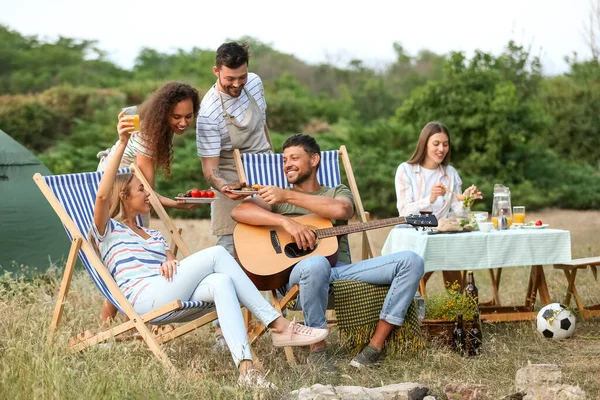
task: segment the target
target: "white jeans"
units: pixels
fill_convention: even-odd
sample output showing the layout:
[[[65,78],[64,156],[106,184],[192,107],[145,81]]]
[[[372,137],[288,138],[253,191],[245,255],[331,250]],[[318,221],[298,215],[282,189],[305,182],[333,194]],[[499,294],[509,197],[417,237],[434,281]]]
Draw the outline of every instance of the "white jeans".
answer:
[[[229,253],[222,246],[216,246],[197,252],[182,260],[172,281],[167,281],[165,277],[160,276],[149,278],[149,284],[139,295],[134,305],[136,312],[142,314],[153,310],[175,300],[190,301],[203,301],[214,302],[221,324],[222,331],[236,366],[243,360],[252,360],[245,324],[239,303],[246,307],[262,322],[267,326],[281,315],[268,303]]]

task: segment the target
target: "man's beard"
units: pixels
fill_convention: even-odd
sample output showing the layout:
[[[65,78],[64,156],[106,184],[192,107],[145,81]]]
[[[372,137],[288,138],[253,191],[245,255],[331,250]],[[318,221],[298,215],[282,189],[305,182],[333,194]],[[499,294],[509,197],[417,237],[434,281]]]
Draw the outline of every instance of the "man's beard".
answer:
[[[309,179],[312,174],[312,168],[309,168],[309,170],[303,174],[297,176],[296,180],[293,182],[288,182],[295,185],[299,185],[303,183]]]
[[[233,86],[227,86],[222,83],[219,79],[219,83],[221,87],[225,92],[227,94],[232,97],[238,97],[241,95],[244,85],[240,85],[237,91]],[[238,92],[236,93],[232,92],[234,91]]]

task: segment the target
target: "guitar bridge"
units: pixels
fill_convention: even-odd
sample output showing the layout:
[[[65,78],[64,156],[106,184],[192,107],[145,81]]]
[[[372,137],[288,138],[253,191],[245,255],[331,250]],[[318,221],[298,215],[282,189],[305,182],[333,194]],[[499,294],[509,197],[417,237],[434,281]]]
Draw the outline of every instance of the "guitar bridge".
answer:
[[[272,245],[276,253],[278,254],[282,253],[282,251],[279,239],[275,230],[271,230],[270,233],[270,237]]]

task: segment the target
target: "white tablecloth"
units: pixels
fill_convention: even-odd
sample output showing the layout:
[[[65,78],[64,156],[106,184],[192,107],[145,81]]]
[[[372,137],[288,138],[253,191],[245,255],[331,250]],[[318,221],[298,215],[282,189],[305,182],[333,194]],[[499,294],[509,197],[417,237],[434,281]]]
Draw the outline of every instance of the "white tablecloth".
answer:
[[[511,229],[502,231],[457,233],[449,234],[428,234],[423,231],[412,228],[397,227],[391,230],[382,250],[382,255],[405,250],[411,250],[422,256],[425,262],[425,271],[481,269],[566,263],[571,260],[571,253],[570,232],[565,230],[549,229]]]

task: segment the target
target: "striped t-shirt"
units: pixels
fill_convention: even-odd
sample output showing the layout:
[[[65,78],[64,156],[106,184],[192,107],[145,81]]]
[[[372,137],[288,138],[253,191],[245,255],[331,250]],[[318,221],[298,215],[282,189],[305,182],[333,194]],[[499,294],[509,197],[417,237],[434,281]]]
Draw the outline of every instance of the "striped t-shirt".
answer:
[[[139,295],[149,283],[147,279],[160,275],[159,270],[161,266],[167,259],[166,252],[169,248],[162,234],[157,230],[142,228],[150,237],[146,240],[125,225],[114,219],[110,219],[105,230],[105,235],[100,235],[95,225],[92,223],[92,232],[97,243],[103,263],[107,267],[120,289],[131,303],[133,305]]]
[[[219,156],[221,150],[231,150],[232,146],[231,141],[222,112],[222,106],[216,83],[205,95],[201,103],[196,125],[196,139],[198,155],[201,157],[215,157]],[[249,105],[249,101],[246,91],[252,96],[262,111],[263,123],[266,124],[266,109],[267,107],[264,95],[264,88],[261,80],[259,76],[253,73],[249,73],[247,82],[239,97],[232,97],[224,93],[221,94],[227,113],[231,115],[240,123],[243,122],[244,114]]]
[[[128,168],[131,164],[136,162],[136,157],[138,153],[151,158],[152,154],[143,137],[141,132],[135,132],[130,137],[127,143],[119,168]],[[97,171],[104,171],[104,167],[113,155],[120,141],[117,141],[113,147],[108,150],[106,155],[100,162]]]

